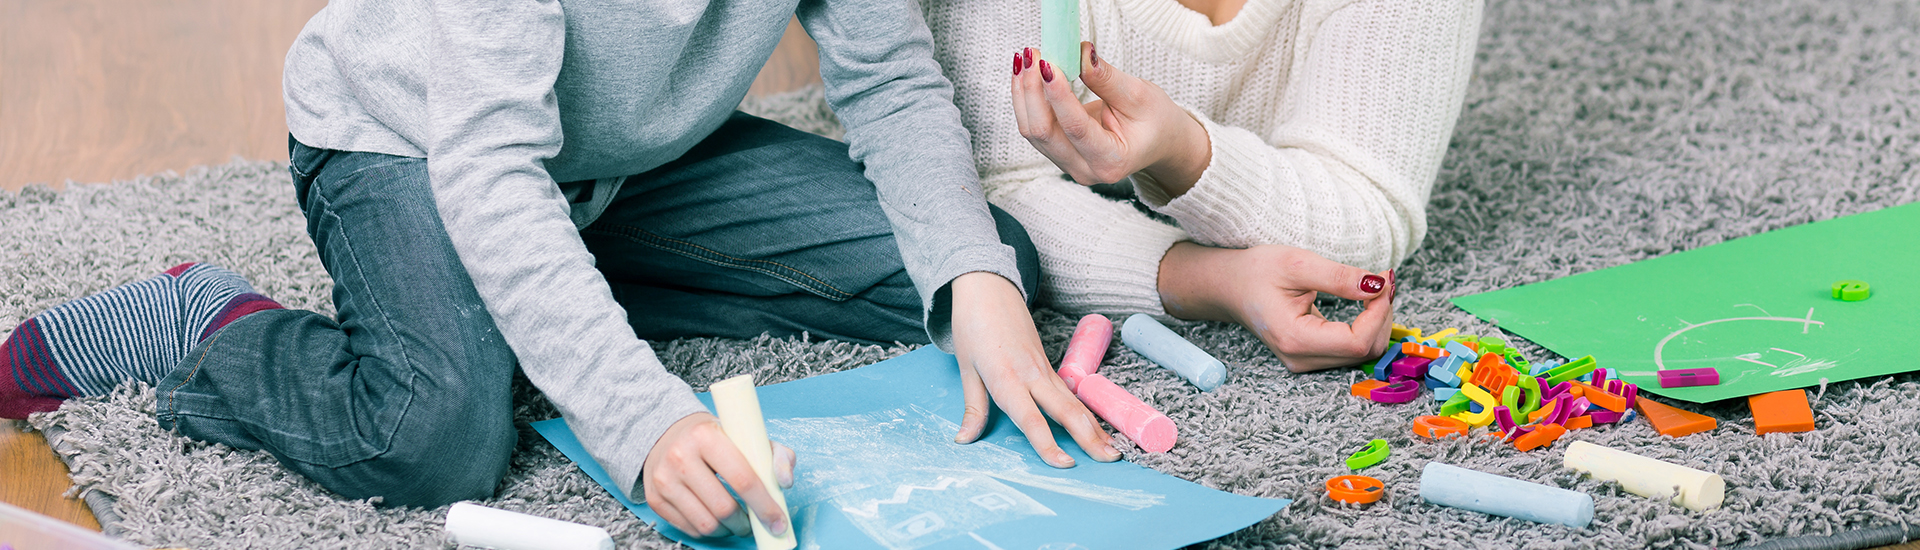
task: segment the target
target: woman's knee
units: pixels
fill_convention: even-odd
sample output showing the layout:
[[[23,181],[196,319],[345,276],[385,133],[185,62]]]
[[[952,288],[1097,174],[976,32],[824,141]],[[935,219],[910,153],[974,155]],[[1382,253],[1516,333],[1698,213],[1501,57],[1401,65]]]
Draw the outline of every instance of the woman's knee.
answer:
[[[1028,306],[1032,305],[1039,286],[1040,271],[1038,251],[1027,231],[1014,217],[997,206],[989,205],[1001,242],[1013,248],[1022,287],[1026,291]]]

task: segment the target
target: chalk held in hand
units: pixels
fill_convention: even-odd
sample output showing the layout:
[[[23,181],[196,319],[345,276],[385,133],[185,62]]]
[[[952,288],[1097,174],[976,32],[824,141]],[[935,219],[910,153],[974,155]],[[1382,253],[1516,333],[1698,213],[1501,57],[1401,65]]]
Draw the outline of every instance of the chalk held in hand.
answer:
[[[1101,375],[1092,373],[1081,379],[1076,395],[1092,411],[1130,439],[1142,449],[1150,453],[1165,452],[1173,447],[1177,438],[1177,428],[1166,416]]]
[[[1553,523],[1583,529],[1592,521],[1595,503],[1590,495],[1430,461],[1422,471],[1420,493],[1422,498],[1434,504],[1544,523]]]
[[[465,502],[452,504],[445,521],[445,530],[455,544],[503,550],[612,550],[616,546],[607,532],[602,528],[492,508]]]
[[[1668,500],[1694,511],[1704,511],[1719,506],[1724,499],[1725,483],[1720,475],[1577,440],[1568,446],[1563,461],[1565,467],[1590,475],[1596,479],[1617,482],[1628,492],[1645,497]]]
[[[791,516],[782,491],[775,478],[771,443],[767,435],[765,423],[751,375],[742,374],[713,384],[709,387],[716,414],[724,432],[744,456],[770,495],[779,506],[789,527],[779,535],[773,534],[759,515],[749,508],[748,512],[757,546],[761,550],[789,550],[797,546]]]
[[[1150,316],[1143,314],[1131,315],[1122,327],[1122,338],[1124,344],[1157,364],[1171,369],[1203,391],[1211,391],[1223,383],[1227,374],[1226,365],[1172,331]]]
[[[1078,80],[1080,73],[1080,45],[1081,41],[1080,24],[1080,0],[1041,0],[1042,16],[1041,20],[1042,32],[1041,58],[1050,61],[1069,81]]]
[[[1059,374],[1070,390],[1077,392],[1077,386],[1080,379],[1097,372],[1110,345],[1113,331],[1111,321],[1099,314],[1089,314],[1080,319],[1070,340],[1059,370]]]

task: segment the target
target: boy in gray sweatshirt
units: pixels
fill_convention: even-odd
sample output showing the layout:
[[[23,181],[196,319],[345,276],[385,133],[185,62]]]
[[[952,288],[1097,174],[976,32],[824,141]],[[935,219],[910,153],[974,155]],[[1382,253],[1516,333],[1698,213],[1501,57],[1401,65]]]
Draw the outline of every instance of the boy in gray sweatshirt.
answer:
[[[1098,460],[1118,459],[1105,432],[1050,369],[1026,308],[1037,271],[1031,245],[1014,221],[986,205],[959,117],[918,10],[906,0],[711,1],[595,0],[335,0],[309,22],[288,55],[284,79],[295,190],[322,260],[334,280],[336,318],[281,308],[229,271],[198,263],[53,309],[22,324],[0,351],[0,413],[24,414],[137,377],[157,386],[160,425],[195,438],[272,452],[282,463],[346,497],[425,507],[491,496],[515,443],[509,386],[516,366],[556,405],[597,461],[681,530],[704,536],[745,532],[740,509],[719,482],[723,478],[773,527],[787,522],[685,383],[664,369],[645,340],[692,336],[814,335],[863,342],[932,342],[960,358],[967,408],[958,443],[979,437],[991,395],[1052,465],[1072,466],[1050,436],[1049,415]],[[818,44],[827,98],[848,129],[844,145],[734,111],[794,14]]]

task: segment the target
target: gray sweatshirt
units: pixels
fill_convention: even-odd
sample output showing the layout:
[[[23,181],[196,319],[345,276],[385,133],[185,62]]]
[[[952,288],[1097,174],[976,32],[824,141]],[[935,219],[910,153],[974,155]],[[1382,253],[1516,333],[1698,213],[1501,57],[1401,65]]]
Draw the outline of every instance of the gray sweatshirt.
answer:
[[[922,295],[929,335],[942,348],[951,350],[947,284],[963,273],[987,270],[1020,284],[1012,250],[999,242],[981,190],[949,84],[932,58],[929,33],[915,5],[907,0],[564,0],[461,2],[450,0],[334,0],[308,23],[288,54],[284,82],[289,126],[294,137],[311,146],[425,158],[440,216],[485,305],[531,381],[556,405],[596,461],[634,492],[647,452],[673,421],[703,409],[686,383],[664,370],[648,344],[636,337],[577,233],[606,207],[604,202],[571,205],[566,197],[579,193],[555,182],[590,182],[594,197],[611,197],[620,177],[643,172],[677,158],[724,122],[740,101],[782,34],[790,15],[796,15],[818,46],[828,100],[845,125],[852,159],[863,163],[894,229],[907,269]]]

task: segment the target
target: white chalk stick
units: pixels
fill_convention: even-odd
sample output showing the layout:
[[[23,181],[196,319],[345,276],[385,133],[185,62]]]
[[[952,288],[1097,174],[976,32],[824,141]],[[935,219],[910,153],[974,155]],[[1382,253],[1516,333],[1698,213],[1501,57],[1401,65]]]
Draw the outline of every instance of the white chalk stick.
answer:
[[[748,509],[757,546],[761,550],[789,550],[796,547],[793,522],[782,491],[775,478],[771,443],[766,432],[766,426],[751,375],[739,375],[711,385],[710,390],[715,409],[715,413],[728,437],[743,454],[788,521],[788,528],[781,536],[772,534],[757,513]]]
[[[1098,371],[1112,337],[1112,322],[1100,314],[1090,314],[1083,317],[1078,323],[1060,365],[1059,374],[1066,383],[1070,391],[1077,391],[1079,380]]]
[[[1227,369],[1223,363],[1172,331],[1150,316],[1143,314],[1134,314],[1127,319],[1121,330],[1123,343],[1155,363],[1173,370],[1203,391],[1211,391],[1223,383],[1227,375]]]
[[[1724,499],[1725,483],[1722,476],[1696,469],[1581,441],[1575,441],[1566,448],[1563,462],[1564,466],[1590,475],[1596,479],[1618,482],[1628,492],[1645,497],[1667,500],[1694,511],[1704,511],[1719,506]]]
[[[1420,495],[1429,503],[1543,523],[1553,523],[1584,529],[1591,521],[1594,513],[1592,496],[1586,494],[1430,461],[1424,468],[1420,481]]]
[[[445,530],[455,544],[500,550],[612,550],[616,545],[603,528],[492,508],[461,501],[449,509],[445,522]]]

